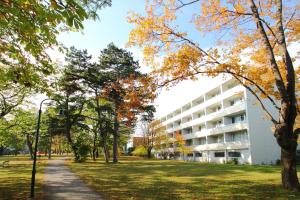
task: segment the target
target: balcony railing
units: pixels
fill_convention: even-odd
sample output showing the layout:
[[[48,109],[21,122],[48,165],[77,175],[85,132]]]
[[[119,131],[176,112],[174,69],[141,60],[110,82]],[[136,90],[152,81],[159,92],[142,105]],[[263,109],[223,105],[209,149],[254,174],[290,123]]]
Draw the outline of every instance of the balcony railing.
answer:
[[[243,141],[236,141],[232,142],[216,143],[207,144],[199,145],[195,145],[195,150],[199,151],[212,150],[223,150],[228,149],[226,150],[234,149],[249,148],[249,141],[247,140]]]
[[[228,132],[232,132],[245,129],[247,128],[247,124],[244,120],[243,122],[233,123],[235,124],[221,125],[217,127],[213,128],[212,128],[208,130],[209,134],[208,135],[221,133]]]

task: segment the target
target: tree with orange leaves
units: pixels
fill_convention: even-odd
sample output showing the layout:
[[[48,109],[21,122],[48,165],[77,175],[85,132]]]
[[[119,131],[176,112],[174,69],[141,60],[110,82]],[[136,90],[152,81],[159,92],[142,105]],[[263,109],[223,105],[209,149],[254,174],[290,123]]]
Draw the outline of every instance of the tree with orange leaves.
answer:
[[[120,142],[119,138],[123,131],[121,129],[125,126],[132,128],[136,121],[138,115],[147,116],[153,107],[151,104],[155,96],[155,85],[151,84],[151,80],[144,74],[139,71],[139,64],[127,50],[116,47],[114,44],[109,44],[108,47],[101,51],[98,63],[91,63],[91,57],[86,50],[78,50],[74,48],[69,49],[70,55],[67,60],[70,64],[67,73],[68,77],[67,82],[73,81],[82,88],[84,94],[93,98],[86,98],[91,112],[86,112],[84,117],[95,122],[94,126],[97,130],[94,131],[94,146],[98,137],[99,143],[103,149],[105,161],[109,163],[109,157],[108,142],[111,135],[113,136],[113,162],[118,162],[118,145]]]
[[[113,104],[113,128],[113,161],[114,163],[118,162],[118,148],[119,128],[120,122],[127,124],[129,126],[133,126],[137,120],[136,115],[150,111],[152,101],[155,96],[155,85],[151,84],[151,81],[147,75],[140,72],[139,69],[140,68],[139,63],[135,61],[131,53],[124,49],[119,48],[110,43],[107,48],[102,51],[99,57],[99,64],[100,70],[107,72],[106,75],[109,79],[104,83],[103,92],[103,97],[105,98]]]
[[[299,44],[300,23],[299,2],[278,0],[274,1],[262,0],[230,0],[226,1],[212,0],[146,0],[146,15],[132,13],[127,20],[131,23],[136,25],[130,34],[129,44],[142,47],[146,64],[154,67],[153,74],[159,77],[162,85],[175,84],[182,80],[189,79],[196,79],[200,73],[212,77],[222,74],[229,74],[237,80],[253,94],[267,115],[274,125],[274,135],[281,150],[282,172],[282,184],[285,189],[300,191],[296,168],[296,158],[297,140],[300,128],[295,125],[295,120],[299,110],[299,98],[297,99],[296,90],[299,86],[300,70],[295,71],[294,60],[287,47],[293,43]],[[182,13],[187,17],[186,9],[197,8],[198,12],[190,12],[192,24],[199,32],[220,35],[218,43],[223,49],[215,47],[206,50],[197,42],[191,38],[187,31],[181,30],[177,23]],[[278,112],[278,116],[273,115],[261,99],[267,99]],[[156,58],[162,55],[162,61]]]
[[[175,134],[175,139],[176,139],[175,143],[176,145],[176,149],[178,149],[182,154],[183,158],[183,160],[186,154],[191,152],[193,150],[190,147],[186,146],[186,142],[182,135],[183,134],[181,134],[177,131]]]

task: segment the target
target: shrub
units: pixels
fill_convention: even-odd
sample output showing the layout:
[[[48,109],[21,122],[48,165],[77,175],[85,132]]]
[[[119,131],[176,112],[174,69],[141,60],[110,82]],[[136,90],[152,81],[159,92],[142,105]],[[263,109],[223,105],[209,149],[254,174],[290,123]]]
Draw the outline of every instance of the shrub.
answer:
[[[139,146],[137,147],[136,147],[134,151],[133,150],[132,155],[137,156],[147,156],[147,149],[143,146]]]
[[[236,165],[239,164],[238,158],[232,158],[232,159],[227,161],[227,164],[232,164]]]
[[[79,159],[76,161],[80,162],[84,162],[86,159],[89,153],[90,149],[89,145],[83,144],[81,144],[78,149],[78,151]]]

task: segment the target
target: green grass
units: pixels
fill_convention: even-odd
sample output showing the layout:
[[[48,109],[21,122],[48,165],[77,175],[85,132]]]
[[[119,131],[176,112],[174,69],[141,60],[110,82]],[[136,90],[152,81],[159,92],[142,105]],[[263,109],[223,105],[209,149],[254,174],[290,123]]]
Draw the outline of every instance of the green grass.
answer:
[[[27,199],[30,195],[31,174],[32,172],[32,160],[29,159],[28,156],[0,156],[0,199],[14,200],[17,199]],[[47,161],[42,158],[41,160],[37,160],[36,188],[36,199],[42,199],[42,189],[41,191],[44,168],[47,162]],[[2,164],[4,160],[9,160],[9,166],[2,168]]]
[[[102,160],[94,162],[90,160],[85,163],[78,163],[68,162],[71,169],[85,180],[90,186],[94,188],[107,199],[203,199],[278,199],[300,199],[300,194],[297,194],[283,190],[280,185],[280,167],[274,166],[229,165],[185,162],[181,161],[147,160],[135,158],[122,158],[119,164],[104,164]]]

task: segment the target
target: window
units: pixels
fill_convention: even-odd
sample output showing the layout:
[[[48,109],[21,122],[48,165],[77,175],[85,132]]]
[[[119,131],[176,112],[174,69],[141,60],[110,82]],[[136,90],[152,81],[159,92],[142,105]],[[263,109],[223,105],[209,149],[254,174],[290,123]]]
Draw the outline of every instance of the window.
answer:
[[[202,157],[202,153],[198,152],[196,154],[195,152],[195,157]]]
[[[214,155],[215,153],[215,157],[225,157],[225,153],[223,152],[215,152]]]
[[[241,115],[240,117],[242,122],[243,121],[245,120],[245,115]]]
[[[202,130],[202,126],[200,126],[198,128],[200,132]]]
[[[223,135],[218,135],[217,138],[217,143],[224,143],[224,139]]]
[[[222,121],[220,120],[221,121],[217,121],[215,125],[215,127],[219,127],[222,126]]]
[[[234,101],[230,101],[230,105],[232,106],[236,103]]]
[[[193,153],[189,153],[188,155],[187,153],[187,157],[193,157]]]
[[[228,156],[231,157],[241,157],[241,153],[239,152],[228,152]]]
[[[228,133],[228,142],[244,141],[247,141],[248,140],[248,136],[247,131],[242,131],[240,132],[236,132]]]
[[[233,125],[235,122],[235,117],[231,117],[231,121]]]

